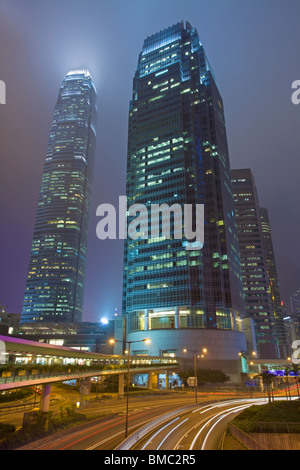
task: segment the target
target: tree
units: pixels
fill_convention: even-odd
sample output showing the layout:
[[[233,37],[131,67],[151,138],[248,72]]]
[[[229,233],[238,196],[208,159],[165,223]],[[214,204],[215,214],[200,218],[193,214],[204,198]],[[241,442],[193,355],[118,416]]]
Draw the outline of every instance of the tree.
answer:
[[[297,394],[299,399],[300,399],[299,388],[299,365],[294,363],[292,365],[292,370],[295,376],[296,385],[297,389]]]
[[[270,402],[275,400],[274,399],[272,391],[272,384],[276,377],[276,375],[271,373],[268,371],[264,371],[260,374],[259,374],[253,378],[261,378],[264,386],[264,388],[266,388],[268,396],[269,403],[272,403]]]
[[[287,400],[291,399],[290,392],[290,391],[289,374],[291,370],[290,368],[286,367],[284,374],[286,377],[287,382],[286,395]]]

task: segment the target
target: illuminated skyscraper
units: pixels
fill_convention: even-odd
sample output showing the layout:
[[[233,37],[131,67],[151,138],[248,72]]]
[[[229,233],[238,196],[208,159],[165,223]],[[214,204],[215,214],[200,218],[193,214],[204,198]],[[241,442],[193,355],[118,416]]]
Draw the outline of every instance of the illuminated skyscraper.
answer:
[[[279,337],[276,326],[276,314],[272,299],[271,287],[268,269],[267,255],[261,221],[258,195],[253,175],[250,169],[236,169],[231,171],[235,205],[235,209],[239,239],[239,244],[243,277],[243,283],[245,295],[246,312],[246,316],[253,319],[258,353],[261,358],[276,358],[280,356],[279,347]]]
[[[293,341],[298,340],[299,340],[300,336],[300,288],[290,297],[291,309],[291,316],[292,330],[293,332],[292,337]]]
[[[85,70],[75,70],[68,73],[62,83],[55,108],[54,115],[43,172],[41,188],[39,198],[23,306],[21,323],[35,321],[76,322],[81,321],[82,315],[88,236],[88,226],[90,206],[91,186],[96,139],[95,125],[96,119],[96,91],[90,73]]]
[[[126,240],[124,254],[123,311],[127,319],[127,333],[131,339],[153,332],[152,353],[182,355],[182,345],[210,345],[211,358],[214,349],[212,332],[217,332],[222,349],[227,340],[225,332],[242,332],[241,319],[244,309],[244,304],[237,232],[234,214],[234,206],[231,188],[230,171],[223,103],[211,68],[197,32],[190,24],[181,22],[147,38],[144,43],[134,78],[132,99],[130,104],[129,121],[127,173],[127,190],[128,206],[135,204],[144,204],[150,213],[152,204],[178,204],[183,208],[185,204],[203,204],[205,221],[204,247],[200,250],[191,246],[187,249],[187,241],[174,237],[174,220],[171,215],[171,235],[169,240],[163,236],[151,237],[149,229],[149,239]],[[231,336],[232,353],[235,339]],[[163,330],[160,337],[158,330]]]
[[[266,261],[270,284],[271,296],[272,297],[273,309],[275,316],[275,324],[280,357],[288,357],[288,347],[283,317],[283,313],[277,269],[270,222],[267,208],[260,208],[260,218],[265,249]]]

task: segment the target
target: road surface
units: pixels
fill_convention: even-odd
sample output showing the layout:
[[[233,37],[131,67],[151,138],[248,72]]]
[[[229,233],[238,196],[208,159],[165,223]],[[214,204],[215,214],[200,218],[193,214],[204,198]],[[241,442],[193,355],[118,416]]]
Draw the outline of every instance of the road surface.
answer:
[[[219,444],[228,424],[237,414],[253,404],[265,404],[267,400],[263,399],[248,399],[224,400],[217,403],[212,403],[207,405],[201,404],[193,410],[173,419],[154,430],[135,444],[130,450],[176,450],[180,451],[185,450],[218,450]]]

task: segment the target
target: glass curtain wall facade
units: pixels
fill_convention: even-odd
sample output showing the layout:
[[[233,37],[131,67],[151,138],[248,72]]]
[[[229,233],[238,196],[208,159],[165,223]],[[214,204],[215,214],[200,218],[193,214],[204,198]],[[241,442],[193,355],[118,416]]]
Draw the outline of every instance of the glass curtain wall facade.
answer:
[[[129,112],[128,152],[127,163],[127,205],[142,204],[146,206],[150,215],[152,204],[167,205],[179,204],[183,209],[184,204],[204,204],[205,227],[204,232],[204,246],[201,250],[193,249],[184,238],[176,238],[174,232],[174,215],[170,215],[170,238],[163,236],[161,229],[158,237],[151,237],[150,222],[148,239],[143,239],[143,230],[138,240],[126,239],[124,251],[123,314],[127,316],[127,332],[164,329],[211,328],[229,330],[241,329],[241,319],[244,309],[242,281],[230,175],[230,170],[223,104],[215,79],[197,32],[190,24],[181,22],[147,38],[144,43],[133,82],[133,91]]]
[[[276,332],[276,322],[275,313],[272,300],[270,281],[268,271],[267,259],[261,223],[259,203],[257,191],[253,175],[250,169],[231,170],[237,225],[239,237],[239,244],[243,277],[243,281],[245,296],[246,316],[252,318],[254,322],[255,334],[259,357],[264,358],[275,358],[279,357],[278,338]]]
[[[82,314],[86,265],[92,175],[96,141],[96,91],[90,73],[85,70],[75,70],[68,73],[62,83],[55,108],[54,115],[43,172],[35,225],[21,320],[22,323],[34,321],[81,322]]]
[[[299,340],[300,336],[300,288],[290,297],[291,311],[291,317],[290,315],[293,331],[293,340]]]
[[[267,268],[269,277],[271,294],[275,318],[275,320],[280,357],[284,358],[288,356],[288,347],[283,316],[283,312],[281,300],[280,290],[275,257],[271,228],[268,211],[266,208],[260,208],[260,217],[265,249]]]

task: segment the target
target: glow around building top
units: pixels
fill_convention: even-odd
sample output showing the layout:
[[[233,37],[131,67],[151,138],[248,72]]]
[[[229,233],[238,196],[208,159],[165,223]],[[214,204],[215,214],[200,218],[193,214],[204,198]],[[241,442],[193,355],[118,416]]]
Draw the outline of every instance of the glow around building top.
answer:
[[[89,70],[85,69],[73,69],[75,70],[70,70],[67,74],[67,76],[74,75],[84,75],[87,79],[88,77],[92,78],[90,73]]]

